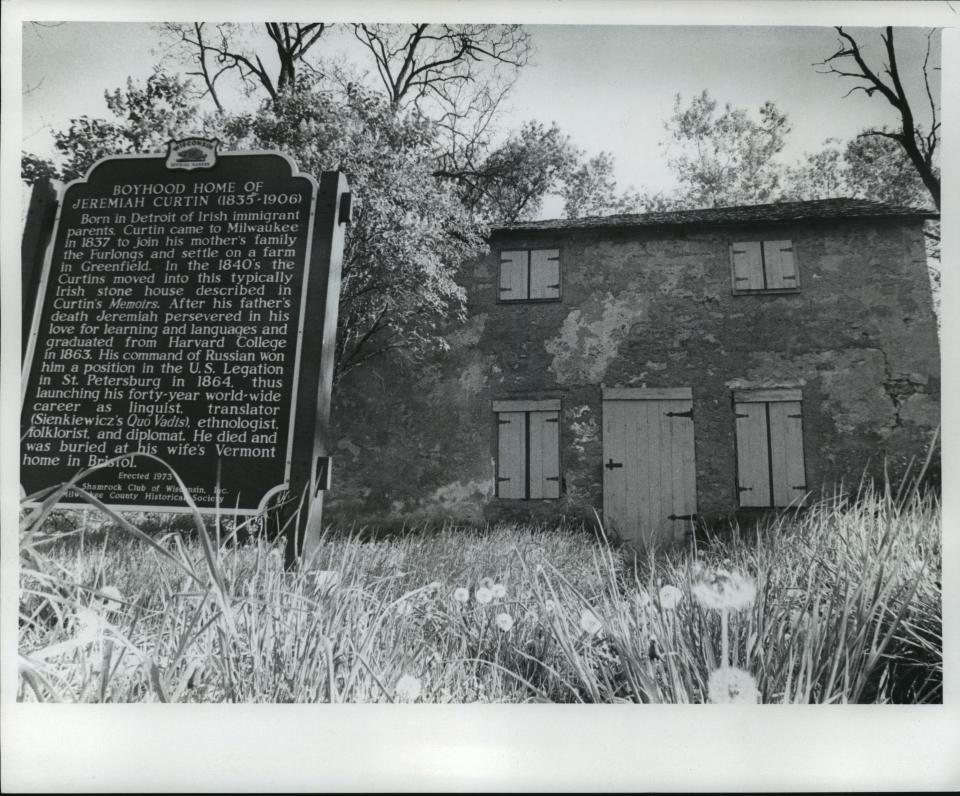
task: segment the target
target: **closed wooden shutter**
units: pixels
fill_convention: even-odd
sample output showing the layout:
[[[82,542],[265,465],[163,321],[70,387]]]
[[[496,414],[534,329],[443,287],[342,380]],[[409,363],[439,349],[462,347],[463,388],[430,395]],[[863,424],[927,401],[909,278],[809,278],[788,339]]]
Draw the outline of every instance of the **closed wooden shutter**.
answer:
[[[556,299],[560,297],[560,253],[558,249],[548,249],[530,251],[530,299]]]
[[[506,411],[497,413],[498,430],[497,495],[502,498],[522,499],[526,497],[527,482],[526,461],[526,413],[522,411]]]
[[[796,268],[792,241],[787,240],[763,241],[763,257],[765,265],[768,289],[786,289],[799,287],[799,277]]]
[[[801,409],[801,402],[784,401],[768,403],[771,459],[771,479],[773,491],[773,506],[797,505],[802,502],[806,492]]]
[[[528,298],[529,292],[528,277],[529,273],[528,262],[529,252],[525,251],[501,251],[499,298],[504,301],[513,300],[524,300]]]
[[[553,499],[559,497],[560,480],[559,463],[559,412],[532,412],[528,414],[529,422],[529,498],[534,499]]]
[[[736,242],[731,245],[731,250],[734,291],[762,290],[766,287],[764,278],[763,255],[760,242]]]
[[[770,506],[770,460],[768,446],[766,404],[760,402],[752,403],[735,403],[739,501],[741,506],[748,507]]]

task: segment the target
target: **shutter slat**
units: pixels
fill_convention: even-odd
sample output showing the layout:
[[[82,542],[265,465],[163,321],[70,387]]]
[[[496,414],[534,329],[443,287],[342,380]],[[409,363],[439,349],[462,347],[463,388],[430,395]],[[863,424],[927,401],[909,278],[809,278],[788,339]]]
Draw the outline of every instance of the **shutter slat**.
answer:
[[[740,505],[746,507],[770,506],[766,415],[766,403],[736,403],[735,408],[736,417],[738,488]]]
[[[768,289],[778,289],[799,287],[799,281],[795,265],[792,241],[788,240],[763,241],[764,260],[766,264],[767,271]]]
[[[497,493],[500,498],[524,499],[526,490],[525,451],[526,430],[525,425],[525,414],[521,412],[505,412],[498,415],[498,480]]]
[[[530,299],[555,299],[560,297],[560,266],[558,249],[548,249],[530,251]]]
[[[731,255],[733,262],[733,286],[735,290],[764,290],[764,278],[761,247],[760,242],[734,242],[731,248]]]
[[[528,252],[524,250],[517,251],[501,251],[499,295],[502,301],[523,300],[528,299],[527,268],[527,260]]]

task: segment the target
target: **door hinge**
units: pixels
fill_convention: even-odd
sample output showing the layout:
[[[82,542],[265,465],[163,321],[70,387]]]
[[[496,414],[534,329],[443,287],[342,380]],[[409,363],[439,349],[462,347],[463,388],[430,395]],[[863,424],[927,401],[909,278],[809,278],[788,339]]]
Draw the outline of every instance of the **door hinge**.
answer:
[[[501,482],[509,481],[512,479],[508,477],[498,477],[496,481]]]
[[[748,414],[736,413],[735,416],[737,418],[748,418],[751,416]]]
[[[807,485],[803,485],[795,486],[791,486],[791,489],[800,490],[805,490],[807,489]]]
[[[745,491],[752,491],[752,487],[748,487],[738,486],[738,491],[742,492]]]
[[[546,477],[544,480],[546,481],[559,482],[559,476],[555,477]]]
[[[693,418],[693,409],[682,412],[666,412],[664,416],[671,417],[678,417]]]
[[[680,515],[670,514],[667,518],[671,520],[691,520],[696,519],[697,515],[695,514]]]
[[[545,420],[545,422],[550,423],[557,423],[559,422],[559,418],[549,418]]]
[[[800,414],[791,414],[793,415],[788,415],[785,417],[789,418],[802,419],[802,415]]]
[[[509,424],[513,421],[509,419],[498,419],[498,424]]]
[[[546,289],[555,289],[559,290],[561,286],[558,282],[557,284],[545,285]]]

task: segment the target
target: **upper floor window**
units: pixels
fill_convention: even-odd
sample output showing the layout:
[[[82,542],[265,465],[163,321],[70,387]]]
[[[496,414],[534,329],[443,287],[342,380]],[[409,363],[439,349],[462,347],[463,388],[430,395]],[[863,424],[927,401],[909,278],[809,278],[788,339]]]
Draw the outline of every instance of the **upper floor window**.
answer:
[[[762,241],[738,242],[731,243],[733,294],[764,292],[786,292],[798,290],[800,285],[793,244],[791,240],[766,240]]]
[[[534,250],[502,250],[500,258],[499,301],[512,301],[559,300],[561,296],[560,249],[536,249]]]

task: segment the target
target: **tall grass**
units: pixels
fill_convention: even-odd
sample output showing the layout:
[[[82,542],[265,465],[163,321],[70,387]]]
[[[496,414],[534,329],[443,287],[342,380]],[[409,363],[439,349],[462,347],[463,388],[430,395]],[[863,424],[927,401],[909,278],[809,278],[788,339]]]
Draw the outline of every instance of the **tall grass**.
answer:
[[[329,702],[708,702],[711,674],[724,665],[744,670],[755,680],[761,701],[777,703],[931,702],[942,701],[940,518],[938,499],[914,490],[904,497],[865,485],[855,500],[829,499],[806,511],[666,555],[635,559],[627,551],[573,529],[503,525],[485,529],[420,529],[378,542],[327,532],[311,568],[284,568],[281,548],[254,532],[243,542],[197,522],[191,535],[180,529],[150,535],[115,514],[109,530],[48,533],[39,513],[26,518],[21,531],[20,699],[42,701]],[[694,598],[696,584],[718,569],[741,573],[755,585],[756,598],[743,610],[716,611]]]

